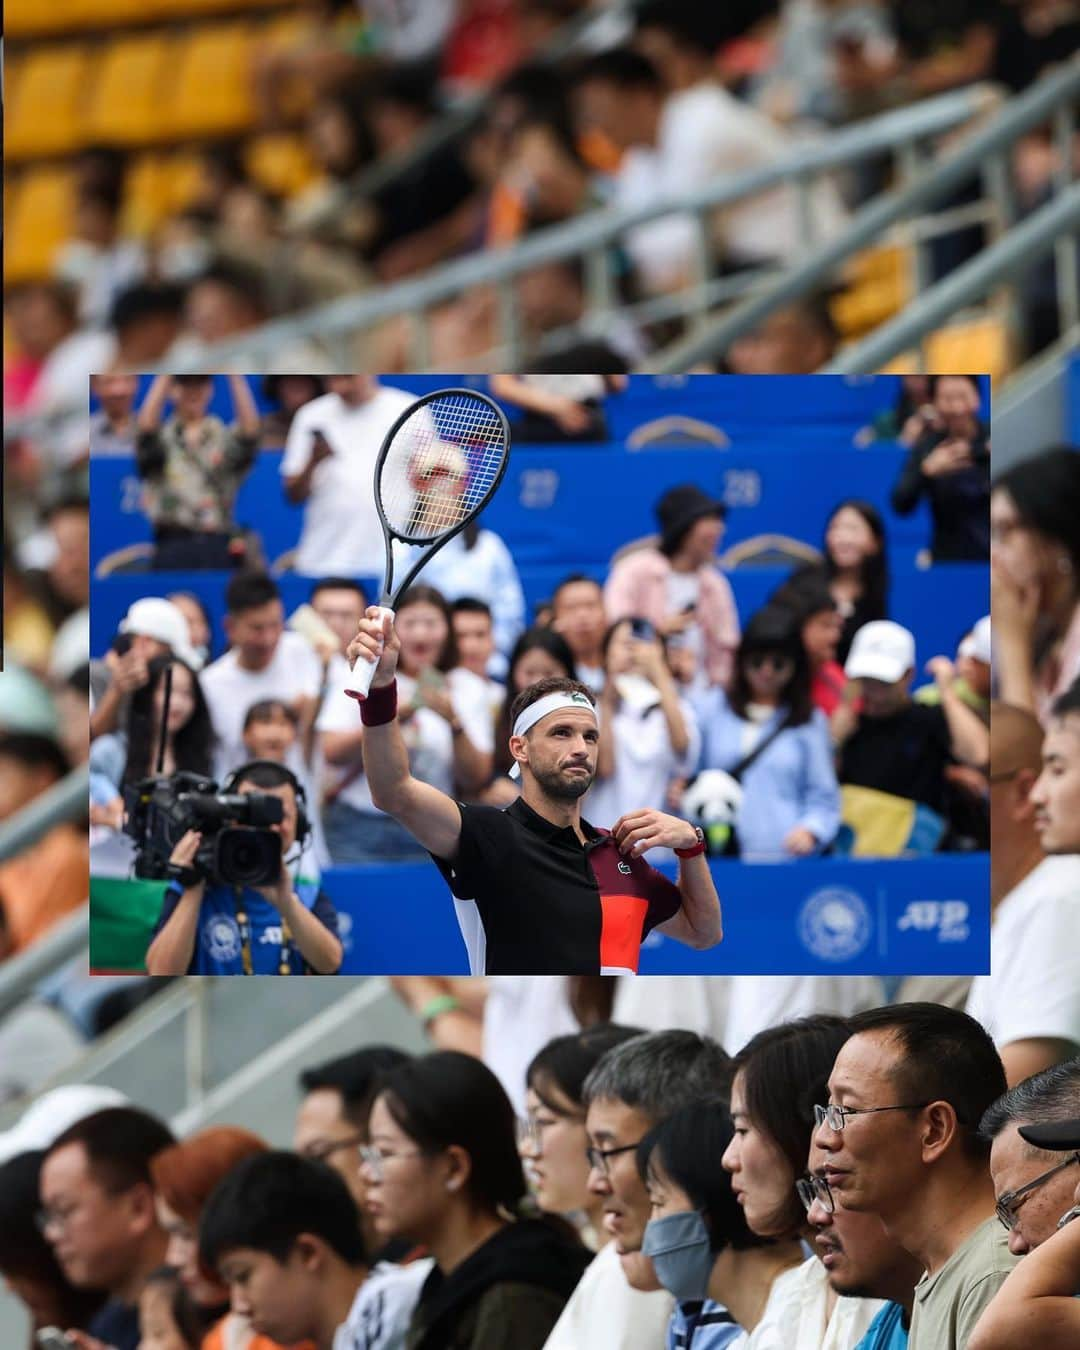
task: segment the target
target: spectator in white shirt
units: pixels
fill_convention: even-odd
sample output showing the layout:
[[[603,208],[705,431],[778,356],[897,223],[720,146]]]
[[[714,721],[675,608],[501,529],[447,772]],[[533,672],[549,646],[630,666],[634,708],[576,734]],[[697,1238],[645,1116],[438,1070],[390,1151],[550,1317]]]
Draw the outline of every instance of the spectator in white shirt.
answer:
[[[606,676],[600,703],[600,738],[596,779],[584,806],[591,824],[609,829],[625,812],[650,806],[662,811],[667,809],[667,790],[672,779],[694,773],[702,745],[696,718],[689,704],[680,697],[678,687],[665,661],[663,646],[648,621],[623,618],[609,628],[604,641]],[[672,861],[669,850],[658,850],[651,861]]]
[[[993,828],[991,836],[991,897],[992,913],[990,973],[974,979],[966,1010],[986,1028],[1000,1053],[1010,1086],[1055,1063],[1080,1053],[1080,948],[1075,937],[1080,928],[1080,849],[1049,858],[1040,843],[1032,791],[1040,772],[1044,732],[1032,712],[996,702],[991,705],[992,727],[989,778]]]
[[[629,208],[657,205],[716,181],[765,168],[785,158],[792,148],[787,136],[767,117],[738,101],[710,77],[709,54],[686,29],[655,19],[648,33],[668,43],[678,43],[684,54],[697,49],[697,71],[685,86],[669,92],[654,62],[637,51],[623,48],[603,52],[586,61],[577,80],[577,111],[581,129],[599,131],[624,152],[614,179],[614,205]],[[726,263],[737,266],[791,258],[804,246],[796,197],[783,185],[718,212],[714,223]],[[630,231],[625,244],[647,290],[669,292],[691,283],[696,262],[697,221],[690,215],[674,213]],[[844,216],[834,192],[819,187],[812,190],[813,218],[822,235],[833,232]]]
[[[451,604],[452,627],[459,663],[448,675],[451,687],[458,685],[487,708],[489,715],[485,721],[478,719],[475,740],[476,748],[489,755],[494,747],[495,720],[506,693],[506,686],[490,678],[489,672],[495,651],[493,613],[484,601],[466,594]]]
[[[436,588],[450,603],[467,596],[484,601],[489,608],[493,625],[494,649],[488,663],[488,674],[505,677],[509,652],[525,626],[525,598],[519,575],[510,551],[503,539],[474,520],[452,539],[424,566],[424,583]]]
[[[226,590],[225,629],[230,649],[199,676],[219,740],[217,775],[223,776],[248,759],[243,742],[243,722],[250,706],[263,699],[280,699],[290,704],[297,713],[301,734],[285,761],[288,768],[303,779],[307,774],[301,750],[321,686],[321,665],[315,651],[301,635],[285,630],[283,606],[277,584],[265,573],[243,572],[232,578]]]
[[[395,420],[414,400],[406,391],[381,386],[374,377],[365,375],[336,375],[326,377],[330,392],[303,405],[293,419],[280,468],[288,501],[305,505],[304,523],[295,557],[295,571],[310,576],[346,575],[383,576],[384,547],[374,499],[374,469],[381,443]]]
[[[397,681],[400,717],[412,775],[451,795],[479,790],[484,781],[488,762],[475,745],[489,716],[484,696],[447,679],[457,662],[449,608],[440,593],[427,586],[410,587],[398,603],[394,624],[401,642]],[[398,823],[374,806],[363,768],[363,728],[357,702],[340,687],[331,688],[315,724],[325,762],[347,772],[327,793],[323,818],[332,858],[337,865],[374,861],[410,861],[428,857],[426,850]]]

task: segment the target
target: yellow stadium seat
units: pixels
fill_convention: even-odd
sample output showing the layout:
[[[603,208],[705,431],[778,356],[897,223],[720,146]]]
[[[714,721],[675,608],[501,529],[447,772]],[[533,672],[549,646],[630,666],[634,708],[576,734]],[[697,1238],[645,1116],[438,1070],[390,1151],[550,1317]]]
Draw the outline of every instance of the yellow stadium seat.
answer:
[[[5,246],[4,269],[6,282],[10,284],[47,277],[51,272],[56,253],[70,235],[73,200],[73,181],[71,171],[65,168],[44,167],[28,170],[5,192]]]
[[[97,76],[90,98],[85,133],[89,140],[132,146],[152,143],[162,136],[165,96],[175,75],[168,60],[170,49],[167,39],[158,33],[117,39],[108,45],[99,61]]]
[[[253,179],[269,191],[284,197],[294,196],[312,182],[318,172],[302,138],[292,134],[265,134],[249,141],[245,154],[247,168]]]
[[[85,31],[98,30],[105,33],[113,28],[133,24],[143,23],[152,14],[151,5],[153,0],[61,0],[68,12],[69,25]]]
[[[968,320],[954,323],[930,335],[926,340],[926,369],[931,374],[963,373],[989,374],[993,382],[1003,378],[1012,367],[1011,346],[1006,326],[996,314],[988,313]]]
[[[38,0],[4,0],[4,34],[9,40],[69,32],[73,21],[73,9],[79,0],[50,0],[49,4]]]
[[[273,6],[294,5],[296,0],[150,0],[150,4],[155,15],[164,18],[180,18],[192,16],[231,13],[246,9],[256,9],[265,10]]]
[[[62,46],[47,45],[32,50],[20,60],[8,90],[5,133],[5,153],[10,162],[67,153],[81,144],[83,137],[83,109],[90,58],[82,45],[66,44]]]
[[[252,32],[245,24],[230,24],[199,29],[178,44],[170,64],[172,71],[166,115],[166,133],[176,138],[230,134],[247,130],[255,123],[252,70]]]
[[[195,152],[183,151],[174,153],[148,152],[137,157],[128,169],[124,210],[124,226],[128,232],[142,236],[149,234],[167,217],[185,208],[195,198],[201,175],[201,157]]]

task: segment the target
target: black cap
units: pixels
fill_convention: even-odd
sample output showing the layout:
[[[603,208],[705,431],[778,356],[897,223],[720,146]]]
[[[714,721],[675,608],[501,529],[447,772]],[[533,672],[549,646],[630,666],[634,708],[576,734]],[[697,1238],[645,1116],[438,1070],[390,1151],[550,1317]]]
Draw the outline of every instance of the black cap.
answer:
[[[1052,1151],[1067,1151],[1080,1148],[1080,1118],[1045,1124],[1026,1125],[1018,1128],[1018,1132],[1023,1139],[1037,1147]]]
[[[686,484],[671,488],[661,496],[655,506],[655,513],[661,528],[661,551],[669,555],[676,550],[682,537],[698,520],[709,516],[726,517],[727,509],[723,502],[710,497],[696,485]]]

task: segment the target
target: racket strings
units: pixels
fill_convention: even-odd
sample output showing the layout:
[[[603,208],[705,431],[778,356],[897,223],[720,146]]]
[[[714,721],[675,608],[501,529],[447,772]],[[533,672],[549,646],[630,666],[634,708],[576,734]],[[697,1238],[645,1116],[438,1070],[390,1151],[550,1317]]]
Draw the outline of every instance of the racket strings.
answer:
[[[433,400],[416,410],[399,428],[383,462],[378,489],[387,523],[395,533],[416,541],[432,540],[458,526],[484,502],[494,485],[508,449],[502,420],[486,402],[462,394]]]

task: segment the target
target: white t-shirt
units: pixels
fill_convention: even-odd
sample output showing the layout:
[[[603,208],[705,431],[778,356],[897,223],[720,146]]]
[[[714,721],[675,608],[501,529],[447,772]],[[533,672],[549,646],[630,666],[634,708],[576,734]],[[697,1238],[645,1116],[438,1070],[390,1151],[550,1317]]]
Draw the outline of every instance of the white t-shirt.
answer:
[[[453,736],[449,723],[438,713],[422,706],[399,726],[409,755],[410,772],[416,778],[435,787],[450,796],[454,795],[454,769]],[[363,726],[358,702],[345,693],[342,684],[329,688],[315,725],[317,733],[355,731]],[[484,734],[486,704],[477,699],[474,687],[456,677],[448,679],[448,689],[454,709],[471,739]],[[373,804],[366,774],[361,772],[350,779],[338,796],[338,800],[364,813],[381,814]],[[400,671],[396,674],[399,709],[409,702],[416,688],[416,680]]]
[[[553,1038],[578,1032],[579,1026],[568,1001],[568,978],[561,976],[541,976],[524,979],[516,976],[488,976],[486,982],[487,995],[483,1015],[483,1060],[499,1079],[520,1117],[525,1115],[525,1073],[533,1057]]]
[[[854,1350],[885,1303],[881,1300],[845,1297],[837,1298],[830,1317],[826,1315],[828,1289],[827,1274],[820,1260],[814,1255],[795,1268],[785,1271],[774,1280],[764,1315],[746,1342],[746,1350]]]
[[[271,660],[261,671],[250,671],[240,667],[235,649],[231,649],[201,672],[199,681],[207,702],[218,741],[215,763],[216,772],[220,778],[249,758],[243,743],[243,722],[249,708],[256,702],[271,698],[291,702],[299,696],[318,697],[322,683],[322,665],[310,644],[298,634],[286,629]],[[300,747],[295,743],[286,760],[287,767],[302,777],[305,768]]]
[[[334,452],[314,470],[295,559],[295,571],[306,576],[382,576],[385,563],[384,544],[374,500],[374,467],[383,439],[398,416],[414,401],[413,396],[399,389],[378,386],[372,398],[354,409],[333,392],[319,397],[302,406],[292,421],[280,467],[282,476],[293,476],[304,471],[313,450],[313,432],[321,431]]]
[[[358,1291],[346,1320],[335,1332],[332,1350],[404,1350],[406,1335],[414,1308],[419,1298],[422,1287],[434,1265],[433,1259],[423,1258],[403,1266],[381,1262],[376,1265]]]
[[[627,1281],[613,1243],[609,1242],[590,1263],[546,1341],[543,1350],[657,1350],[667,1344],[667,1328],[675,1302],[667,1291],[642,1292],[631,1287]]]
[[[882,1003],[883,993],[879,979],[868,976],[720,976],[712,977],[628,976],[618,979],[612,1021],[653,1031],[682,1027],[716,1039],[729,1054],[735,1055],[760,1031],[797,1018],[815,1014],[847,1016]]]
[[[490,753],[494,750],[495,721],[506,694],[506,687],[496,681],[479,675],[463,667],[456,667],[448,673],[447,679],[453,703],[471,741],[481,752]]]
[[[680,756],[672,749],[665,716],[658,702],[643,712],[623,700],[611,721],[615,742],[615,770],[609,778],[595,781],[582,803],[584,816],[593,826],[609,829],[622,814],[635,809],[652,808],[667,812],[666,793],[670,778],[692,774],[700,753],[701,739],[696,718],[687,703],[679,699],[689,739],[688,749]],[[674,855],[667,849],[649,850],[648,859],[652,863],[671,861]]]
[[[1024,1039],[1046,1038],[1063,1039],[1080,1046],[1080,856],[1070,855],[1046,858],[1000,901],[991,931],[991,973],[975,977],[965,1010],[982,1024],[999,1048]]]
[[[755,169],[768,167],[790,155],[795,147],[791,137],[771,119],[712,82],[704,82],[670,96],[663,107],[658,140],[662,195],[686,194],[712,181],[733,178]],[[738,260],[789,259],[802,247],[796,194],[782,185],[722,211],[723,235],[730,254]],[[845,211],[833,186],[821,181],[813,188],[811,211],[818,240],[834,235],[845,220]]]

